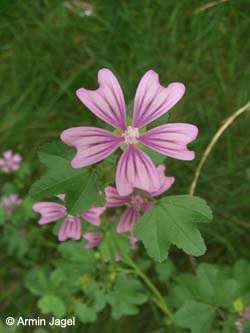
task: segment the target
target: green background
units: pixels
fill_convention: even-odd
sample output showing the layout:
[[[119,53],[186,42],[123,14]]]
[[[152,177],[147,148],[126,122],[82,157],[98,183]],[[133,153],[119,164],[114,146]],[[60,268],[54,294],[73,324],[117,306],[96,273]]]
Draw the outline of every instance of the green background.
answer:
[[[223,120],[249,100],[250,76],[250,28],[249,1],[227,1],[197,13],[196,9],[208,2],[191,0],[180,1],[168,0],[142,1],[105,0],[89,2],[93,13],[89,16],[84,16],[80,5],[74,5],[73,10],[64,5],[71,1],[2,1],[0,2],[1,16],[0,74],[1,80],[0,107],[0,151],[10,148],[21,153],[26,161],[31,162],[32,174],[26,180],[26,193],[31,183],[43,172],[37,157],[37,151],[40,144],[57,140],[64,129],[74,126],[97,124],[97,119],[76,99],[75,90],[80,87],[95,89],[97,85],[97,71],[104,66],[110,68],[118,77],[128,103],[132,100],[140,77],[150,68],[159,73],[162,85],[176,80],[185,83],[187,89],[184,97],[170,113],[170,122],[188,122],[196,124],[201,132],[192,147],[196,152],[196,158],[193,162],[167,161],[167,173],[177,178],[170,194],[183,194],[187,193],[199,160],[207,145]],[[250,156],[249,151],[250,129],[250,112],[246,112],[225,132],[211,154],[201,174],[196,194],[206,199],[214,212],[214,224],[202,227],[208,248],[204,261],[232,264],[238,258],[249,258],[249,227]],[[147,324],[149,308],[137,316],[114,323],[106,312],[95,326],[90,326],[90,332],[100,331],[109,332],[114,329],[118,332],[132,332],[134,327],[140,328],[142,320]],[[19,277],[18,272],[10,277],[4,267],[6,261],[15,266],[15,255],[1,258],[6,294],[12,282]],[[182,270],[185,265],[184,254],[177,253],[175,258],[180,260]],[[0,185],[6,179],[1,174]]]

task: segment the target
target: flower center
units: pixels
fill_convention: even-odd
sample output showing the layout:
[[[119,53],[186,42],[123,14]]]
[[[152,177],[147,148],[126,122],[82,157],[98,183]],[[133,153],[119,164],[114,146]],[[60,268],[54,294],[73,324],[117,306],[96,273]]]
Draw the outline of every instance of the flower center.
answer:
[[[125,143],[128,144],[135,144],[139,141],[137,140],[139,137],[139,129],[131,126],[128,126],[126,130],[127,131],[124,131],[122,135],[124,138]]]
[[[68,214],[68,220],[69,222],[74,223],[75,221],[75,217],[71,215]]]
[[[140,209],[142,204],[143,204],[144,201],[142,196],[137,194],[133,195],[131,199],[132,203],[135,208],[139,208]]]

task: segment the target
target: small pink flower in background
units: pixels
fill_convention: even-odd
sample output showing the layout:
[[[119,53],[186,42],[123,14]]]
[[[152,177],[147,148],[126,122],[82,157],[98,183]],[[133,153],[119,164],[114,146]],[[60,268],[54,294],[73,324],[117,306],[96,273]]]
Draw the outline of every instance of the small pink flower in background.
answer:
[[[191,124],[177,123],[171,123],[159,126],[144,133],[140,129],[144,127],[171,109],[182,97],[185,91],[185,86],[181,83],[174,82],[165,87],[160,84],[158,74],[152,70],[147,71],[142,78],[137,89],[134,102],[133,118],[131,126],[127,121],[124,97],[118,81],[111,71],[104,68],[99,71],[98,76],[99,88],[95,90],[88,90],[83,88],[77,89],[77,96],[95,115],[116,129],[121,134],[115,134],[101,128],[80,126],[68,129],[61,134],[61,138],[64,143],[77,149],[77,152],[71,163],[73,168],[80,168],[94,164],[104,159],[110,155],[123,143],[126,147],[119,160],[116,172],[116,187],[120,196],[125,196],[133,192],[134,188],[138,188],[147,192],[158,191],[160,186],[160,179],[156,168],[150,157],[138,147],[142,144],[164,155],[182,160],[194,160],[194,152],[187,149],[187,144],[193,141],[198,133],[197,127]]]
[[[133,250],[137,249],[136,248],[136,245],[137,241],[136,237],[135,237],[132,235],[131,234],[128,238],[130,242],[131,248]]]
[[[72,238],[78,240],[81,238],[81,225],[80,216],[74,216],[67,214],[67,211],[64,205],[52,202],[40,202],[33,205],[33,210],[41,214],[41,219],[37,222],[40,224],[45,224],[49,223],[54,222],[61,218],[66,217],[65,221],[61,224],[58,236],[59,241],[63,241],[67,239]],[[101,224],[100,215],[105,211],[106,207],[93,207],[81,214],[82,218],[91,224],[97,226]],[[61,194],[56,196],[60,199],[64,200],[65,195]]]
[[[1,201],[0,202],[0,207],[4,207],[5,209],[5,214],[9,216],[13,214],[13,212],[14,208],[20,206],[22,202],[23,201],[19,198],[18,194],[11,194],[11,195],[7,197],[8,196],[3,197]]]
[[[3,158],[0,159],[0,166],[1,170],[5,173],[8,173],[16,171],[20,168],[20,164],[22,160],[22,159],[21,155],[17,153],[13,154],[14,153],[10,150],[8,150],[3,153]]]
[[[250,306],[247,306],[245,310],[242,312],[240,312],[240,318],[235,322],[235,326],[237,329],[237,333],[243,333],[245,332],[244,328],[244,325],[247,321],[249,325],[250,323]]]
[[[84,234],[83,237],[85,239],[88,241],[85,245],[84,247],[86,248],[90,248],[97,247],[100,243],[102,241],[102,237],[103,237],[101,232],[88,232]]]
[[[144,200],[148,197],[153,197],[158,196],[166,191],[171,187],[174,182],[174,177],[168,177],[164,175],[165,169],[165,165],[160,165],[156,168],[160,182],[160,188],[156,191],[152,191],[141,194],[139,194],[135,191],[129,196],[120,196],[116,188],[108,185],[105,189],[106,199],[106,207],[117,207],[126,206],[128,207],[123,213],[117,226],[117,232],[119,233],[130,232],[133,237],[133,231],[134,225],[140,217],[140,213],[144,212],[154,204],[154,202]],[[131,238],[130,240],[132,248],[134,247],[137,239]]]
[[[250,321],[250,306],[247,306],[245,310],[246,311],[241,312],[240,315],[243,319]]]

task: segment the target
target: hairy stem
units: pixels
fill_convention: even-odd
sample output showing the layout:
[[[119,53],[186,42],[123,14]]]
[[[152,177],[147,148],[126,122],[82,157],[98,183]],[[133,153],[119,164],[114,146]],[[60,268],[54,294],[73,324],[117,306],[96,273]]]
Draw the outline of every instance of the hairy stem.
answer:
[[[152,282],[143,272],[136,264],[132,259],[126,256],[122,256],[122,258],[123,262],[132,268],[133,268],[135,273],[140,277],[153,293],[154,297],[153,299],[155,303],[162,311],[167,317],[171,322],[172,320],[173,315],[171,311],[168,307],[162,295],[155,285]]]

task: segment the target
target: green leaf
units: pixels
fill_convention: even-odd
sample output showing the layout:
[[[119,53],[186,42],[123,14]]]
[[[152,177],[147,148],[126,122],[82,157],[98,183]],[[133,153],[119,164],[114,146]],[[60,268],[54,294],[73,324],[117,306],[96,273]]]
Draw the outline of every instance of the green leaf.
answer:
[[[115,256],[118,252],[121,255],[126,255],[129,253],[130,249],[130,245],[127,234],[118,234],[115,229],[115,225],[114,228],[105,232],[104,236],[101,243],[99,247],[99,249],[103,257],[108,260],[111,261],[115,260]]]
[[[160,200],[159,204],[152,207],[141,217],[135,226],[135,235],[138,239],[143,241],[145,247],[149,255],[156,260],[161,262],[167,258],[170,245],[173,244],[182,249],[188,254],[191,254],[197,256],[204,254],[206,249],[203,239],[197,227],[197,223],[207,223],[211,221],[212,217],[211,209],[209,208],[204,200],[197,197],[186,195],[164,197],[166,198]]]
[[[227,272],[227,271],[222,268],[211,264],[203,263],[198,266],[195,277],[188,274],[184,274],[178,277],[178,285],[172,286],[170,293],[170,297],[169,302],[178,307],[184,303],[185,301],[192,300],[205,302],[214,305],[218,307],[230,308],[233,302],[238,295],[238,282],[230,277]]]
[[[192,333],[211,333],[210,327],[213,319],[215,315],[215,311],[210,305],[200,302],[191,301],[187,301],[174,315],[174,323],[178,326],[185,328],[189,328]]]
[[[162,263],[156,263],[155,265],[155,269],[158,275],[160,281],[163,282],[167,282],[172,276],[175,271],[175,267],[173,263],[169,258],[168,260]]]
[[[4,225],[4,224],[7,219],[7,217],[5,213],[5,208],[4,207],[0,207],[0,225]]]
[[[87,299],[91,301],[91,307],[97,312],[99,312],[103,310],[107,302],[105,291],[105,285],[103,285],[95,282],[93,283],[92,283],[85,288],[84,289],[84,294],[89,298]]]
[[[223,306],[226,307],[230,306],[230,305],[237,295],[238,288],[238,284],[236,280],[226,277],[222,269],[214,265],[204,263],[200,264],[197,270],[197,278],[195,282],[197,292],[200,298],[211,304],[215,304],[219,306]]]
[[[20,258],[22,257],[28,252],[29,248],[27,239],[21,237],[20,233],[20,229],[12,224],[5,224],[4,226],[4,230],[2,238],[2,241],[5,243],[8,254],[12,255],[16,255],[14,256]]]
[[[34,295],[38,295],[39,296],[44,294],[48,291],[49,287],[48,273],[49,273],[47,269],[42,269],[42,267],[32,269],[26,276],[25,279],[25,285],[27,289],[31,291]]]
[[[97,316],[95,310],[89,306],[83,303],[77,303],[75,306],[75,312],[78,317],[79,317],[80,321],[84,323],[93,322],[97,319]]]
[[[46,197],[50,197],[62,193],[66,193],[66,205],[68,213],[73,215],[80,214],[94,205],[97,206],[102,206],[104,203],[104,195],[100,195],[103,191],[100,192],[101,188],[96,182],[96,177],[94,173],[90,173],[87,169],[73,169],[70,164],[70,162],[74,154],[71,148],[59,142],[60,143],[52,143],[42,146],[39,153],[39,157],[42,163],[48,167],[47,173],[34,183],[30,191],[30,196],[36,200],[40,200]]]
[[[244,295],[244,293],[250,292],[250,262],[247,261],[243,259],[237,261],[233,267],[233,275],[235,279],[239,282],[239,291],[240,295]]]
[[[66,273],[70,275],[74,275],[76,279],[78,277],[85,273],[95,273],[95,258],[93,250],[89,249],[85,249],[83,246],[83,242],[67,241],[60,244],[58,248],[64,259],[58,259],[55,261],[55,265],[60,268]]]
[[[38,306],[42,312],[43,313],[47,314],[48,313],[53,313],[56,317],[61,318],[65,315],[66,311],[65,305],[63,301],[58,297],[53,295],[44,295],[38,302]]]
[[[138,313],[138,306],[146,302],[147,300],[147,296],[142,290],[142,285],[138,280],[134,279],[130,279],[124,275],[118,275],[114,288],[114,289],[111,293],[107,295],[107,299],[112,308],[112,316],[114,319],[118,319],[125,315],[134,315]]]

